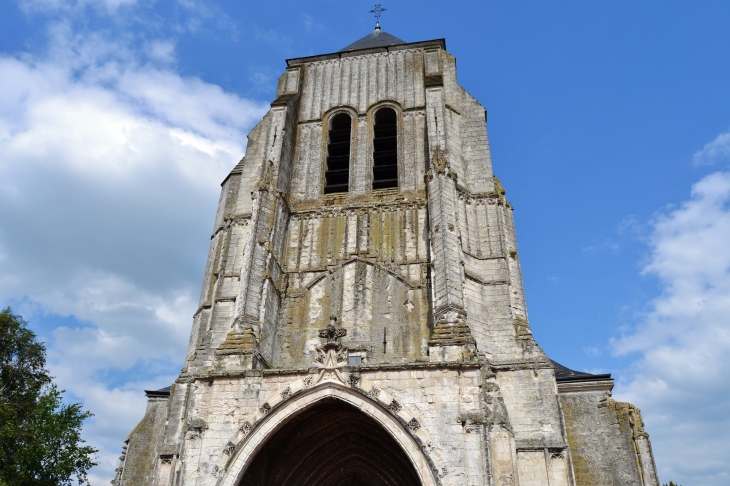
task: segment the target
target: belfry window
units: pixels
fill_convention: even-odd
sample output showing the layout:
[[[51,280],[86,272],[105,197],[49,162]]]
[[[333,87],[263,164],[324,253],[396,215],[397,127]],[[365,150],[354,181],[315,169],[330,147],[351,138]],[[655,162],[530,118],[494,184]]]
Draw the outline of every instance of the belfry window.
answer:
[[[398,187],[397,132],[397,116],[395,110],[391,108],[381,108],[375,113],[374,128],[373,151],[373,189],[389,188]]]
[[[324,190],[325,194],[333,193],[348,192],[349,186],[350,149],[351,139],[351,117],[345,113],[340,113],[333,117],[330,125],[328,146],[327,165],[325,175],[325,186]]]

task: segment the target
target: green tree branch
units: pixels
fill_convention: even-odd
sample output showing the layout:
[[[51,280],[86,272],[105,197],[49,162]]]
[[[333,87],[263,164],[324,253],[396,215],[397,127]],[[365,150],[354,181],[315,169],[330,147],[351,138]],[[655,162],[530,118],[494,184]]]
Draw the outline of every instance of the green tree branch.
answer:
[[[93,415],[83,410],[80,404],[64,405],[62,398],[63,391],[58,390],[46,368],[46,349],[20,316],[13,314],[9,307],[0,312],[0,486],[70,486],[74,478],[81,484],[87,483],[87,472],[94,466],[97,449],[85,445],[81,435],[82,422]]]

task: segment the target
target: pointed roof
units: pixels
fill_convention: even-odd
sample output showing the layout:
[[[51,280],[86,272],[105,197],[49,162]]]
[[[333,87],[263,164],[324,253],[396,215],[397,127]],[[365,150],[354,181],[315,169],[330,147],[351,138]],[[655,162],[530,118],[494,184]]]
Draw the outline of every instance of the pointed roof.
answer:
[[[556,381],[560,382],[563,381],[588,381],[607,380],[611,379],[611,374],[594,374],[572,370],[552,360],[549,360],[552,362],[555,372]]]
[[[406,44],[406,42],[388,33],[381,30],[379,23],[376,23],[375,29],[373,32],[340,50],[339,52],[344,52],[377,47],[385,47],[395,45]]]

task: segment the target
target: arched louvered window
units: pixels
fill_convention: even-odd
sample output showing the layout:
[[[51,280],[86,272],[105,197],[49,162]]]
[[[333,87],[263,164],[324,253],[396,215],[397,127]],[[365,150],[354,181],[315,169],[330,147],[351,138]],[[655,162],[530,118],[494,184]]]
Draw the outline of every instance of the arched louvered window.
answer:
[[[373,151],[373,189],[398,187],[397,132],[397,116],[394,109],[385,107],[375,112],[374,128]]]
[[[351,126],[352,124],[350,115],[346,113],[340,113],[333,117],[330,125],[328,147],[327,164],[325,176],[325,194],[332,193],[348,192],[349,186],[350,149],[351,139]]]

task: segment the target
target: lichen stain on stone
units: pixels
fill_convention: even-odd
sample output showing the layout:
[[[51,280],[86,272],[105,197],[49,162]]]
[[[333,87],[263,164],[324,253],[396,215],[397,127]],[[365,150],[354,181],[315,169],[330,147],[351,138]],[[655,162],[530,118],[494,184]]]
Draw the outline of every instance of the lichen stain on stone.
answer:
[[[582,454],[582,451],[590,449],[590,444],[583,444],[582,439],[583,435],[577,432],[576,428],[580,419],[580,411],[581,407],[577,406],[572,400],[561,400],[562,407],[565,423],[568,444],[571,451],[571,457],[573,464],[576,482],[576,486],[594,486],[602,484]]]
[[[353,261],[339,268],[317,282],[302,296],[292,300],[286,308],[285,322],[291,322],[297,329],[296,333],[280,329],[279,348],[287,350],[279,354],[280,364],[284,366],[307,366],[311,360],[312,337],[328,324],[330,315],[338,316],[341,325],[358,331],[350,334],[343,341],[372,351],[374,360],[393,360],[397,355],[397,361],[408,360],[421,360],[421,342],[428,333],[425,299],[426,295],[423,289],[412,289],[403,281],[384,269],[366,261]],[[382,352],[383,327],[388,328],[385,356]],[[412,308],[410,312],[400,303],[410,301]],[[345,284],[354,286],[354,292],[345,288]]]

